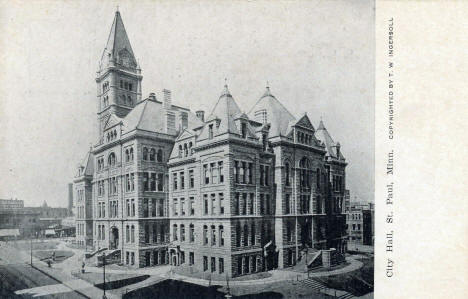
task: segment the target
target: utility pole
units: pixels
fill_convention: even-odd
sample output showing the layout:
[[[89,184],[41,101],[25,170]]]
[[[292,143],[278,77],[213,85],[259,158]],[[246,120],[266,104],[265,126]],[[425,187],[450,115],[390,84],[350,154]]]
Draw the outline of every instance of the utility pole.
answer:
[[[106,263],[105,254],[104,252],[102,256],[103,260],[103,295],[102,299],[107,299],[106,294],[106,290],[105,273],[105,265]]]
[[[31,267],[33,266],[32,253],[33,252],[32,245],[32,238],[30,238],[30,261]]]

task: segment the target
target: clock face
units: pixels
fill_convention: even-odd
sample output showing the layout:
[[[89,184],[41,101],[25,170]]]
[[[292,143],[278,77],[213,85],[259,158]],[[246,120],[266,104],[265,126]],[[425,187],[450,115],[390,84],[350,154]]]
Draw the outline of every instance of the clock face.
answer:
[[[134,61],[129,52],[125,49],[124,49],[119,52],[119,63],[126,67],[132,68],[136,66]]]

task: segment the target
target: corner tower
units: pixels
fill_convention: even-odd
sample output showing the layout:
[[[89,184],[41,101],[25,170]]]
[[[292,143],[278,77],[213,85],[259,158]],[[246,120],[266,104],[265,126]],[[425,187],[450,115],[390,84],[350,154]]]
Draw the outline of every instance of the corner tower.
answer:
[[[125,117],[141,99],[141,83],[142,79],[141,70],[136,60],[131,46],[119,11],[116,11],[111,29],[106,46],[103,52],[97,73],[96,79],[97,85],[98,109],[98,117],[100,137],[102,136],[103,129],[110,114],[114,114],[121,118]]]

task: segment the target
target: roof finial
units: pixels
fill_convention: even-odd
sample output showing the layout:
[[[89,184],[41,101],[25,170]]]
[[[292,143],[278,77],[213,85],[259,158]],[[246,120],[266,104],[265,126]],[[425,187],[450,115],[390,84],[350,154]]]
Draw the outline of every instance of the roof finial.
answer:
[[[266,88],[269,89],[269,81],[267,79],[266,84]]]
[[[225,78],[225,85],[223,86],[227,87],[227,78]]]
[[[227,78],[225,78],[225,83],[223,91],[221,96],[228,95],[230,95],[230,93],[228,89],[227,80]]]
[[[116,7],[116,11],[118,14],[119,10],[119,5],[117,5]]]

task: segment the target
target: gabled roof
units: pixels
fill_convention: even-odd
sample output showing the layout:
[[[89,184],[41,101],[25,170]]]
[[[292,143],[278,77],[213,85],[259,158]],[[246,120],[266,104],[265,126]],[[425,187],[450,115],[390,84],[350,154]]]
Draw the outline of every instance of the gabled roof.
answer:
[[[262,110],[265,110],[267,113],[267,123],[271,124],[270,132],[269,137],[275,137],[280,135],[282,136],[286,136],[291,122],[296,120],[294,116],[272,95],[268,86],[267,86],[264,94],[251,109],[248,115],[251,119],[255,119],[255,112]]]
[[[322,120],[321,120],[317,129],[315,133],[316,138],[318,139],[325,144],[326,150],[328,155],[331,157],[344,160],[345,159],[340,150],[339,154],[339,158],[337,155],[337,146],[339,147],[340,146],[339,142],[337,143],[336,144],[325,127]]]
[[[103,56],[110,53],[112,58],[116,58],[123,49],[125,49],[133,60],[134,63],[136,63],[135,55],[134,54],[130,43],[119,11],[116,11],[115,15],[111,29],[105,49],[103,53]]]
[[[239,134],[239,130],[235,124],[234,120],[240,116],[243,116],[240,109],[230,93],[226,84],[222,93],[211,113],[207,118],[207,122],[216,119],[220,119],[220,124],[218,130],[218,134],[229,133],[235,133]]]
[[[310,120],[307,115],[307,113],[303,113],[305,114],[295,123],[295,125],[307,128],[313,131],[315,131],[315,130]]]
[[[82,167],[83,169],[81,173],[81,177],[83,175],[88,176],[92,176],[94,172],[94,156],[92,153],[91,148],[87,153],[84,159],[80,165],[79,164],[80,169]],[[78,171],[77,176],[80,176]]]
[[[105,130],[121,122],[123,120],[114,114],[110,114],[108,118],[107,119],[106,123],[104,127],[104,131]]]

